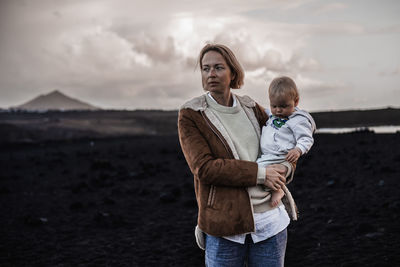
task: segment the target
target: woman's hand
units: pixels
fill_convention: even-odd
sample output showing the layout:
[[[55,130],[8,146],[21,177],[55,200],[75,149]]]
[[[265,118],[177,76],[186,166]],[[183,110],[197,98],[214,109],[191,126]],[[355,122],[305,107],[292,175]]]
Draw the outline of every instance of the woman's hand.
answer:
[[[287,169],[288,168],[283,165],[279,164],[275,164],[267,166],[266,171],[266,178],[264,184],[264,185],[273,190],[277,190],[281,189],[283,185],[285,185],[286,180],[285,176],[286,176]]]

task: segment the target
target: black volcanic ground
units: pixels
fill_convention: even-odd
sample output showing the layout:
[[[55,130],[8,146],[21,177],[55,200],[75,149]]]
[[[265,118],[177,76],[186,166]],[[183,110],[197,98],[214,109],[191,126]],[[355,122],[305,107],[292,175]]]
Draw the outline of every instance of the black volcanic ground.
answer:
[[[76,136],[67,131],[61,131],[58,139],[51,141],[54,132],[50,129],[43,128],[39,137],[27,139],[27,132],[21,132],[22,128],[3,121],[1,132],[15,139],[0,142],[0,219],[0,266],[203,266],[203,251],[197,248],[193,234],[197,210],[194,194],[192,177],[181,152],[176,134],[120,137]],[[400,226],[398,222],[400,211],[399,182],[400,167],[400,134],[376,134],[368,132],[345,134],[317,134],[312,151],[299,161],[294,181],[289,187],[300,209],[300,220],[289,225],[289,237],[286,258],[286,266],[398,266],[400,262]]]

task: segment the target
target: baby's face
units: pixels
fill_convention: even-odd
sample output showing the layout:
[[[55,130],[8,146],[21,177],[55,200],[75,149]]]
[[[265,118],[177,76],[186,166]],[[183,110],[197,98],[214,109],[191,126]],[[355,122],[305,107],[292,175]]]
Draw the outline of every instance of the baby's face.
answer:
[[[270,96],[269,99],[270,99],[270,103],[271,113],[276,116],[281,118],[285,118],[289,116],[295,111],[295,107],[296,107],[298,103],[298,99],[296,100],[293,99],[289,96]]]

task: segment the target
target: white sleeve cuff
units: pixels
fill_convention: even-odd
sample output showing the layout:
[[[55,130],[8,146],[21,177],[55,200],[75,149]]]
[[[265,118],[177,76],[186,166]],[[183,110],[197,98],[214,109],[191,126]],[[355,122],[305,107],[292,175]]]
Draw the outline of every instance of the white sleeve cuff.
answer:
[[[298,145],[295,147],[299,148],[302,154],[300,155],[303,155],[307,153],[307,150],[304,146]]]
[[[264,167],[260,165],[258,165],[257,180],[257,184],[263,184],[265,183],[266,175],[266,167]]]

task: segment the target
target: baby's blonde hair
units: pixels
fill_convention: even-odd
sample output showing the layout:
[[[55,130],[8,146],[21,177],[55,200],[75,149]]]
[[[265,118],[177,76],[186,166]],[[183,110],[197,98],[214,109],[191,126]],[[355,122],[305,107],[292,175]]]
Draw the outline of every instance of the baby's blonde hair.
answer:
[[[290,78],[285,76],[281,76],[272,80],[268,91],[270,96],[288,96],[295,101],[299,99],[299,93],[296,85],[294,81]]]

